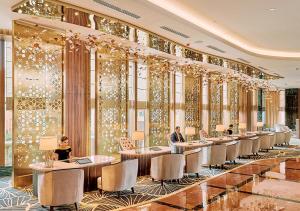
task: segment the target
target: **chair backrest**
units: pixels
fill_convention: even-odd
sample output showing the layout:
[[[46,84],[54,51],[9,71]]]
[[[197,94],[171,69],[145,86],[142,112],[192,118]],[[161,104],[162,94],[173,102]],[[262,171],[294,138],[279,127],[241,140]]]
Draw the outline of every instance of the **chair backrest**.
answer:
[[[119,141],[121,150],[130,150],[135,148],[135,145],[133,141],[126,137],[121,137]]]
[[[239,156],[249,155],[252,154],[252,140],[250,139],[242,139],[240,140],[239,149]]]
[[[268,135],[270,140],[270,147],[273,147],[276,143],[276,138],[275,133],[272,133]]]
[[[185,162],[185,156],[182,154],[169,154],[165,155],[162,155],[151,159],[151,177],[155,179],[161,180],[165,180],[178,179],[183,177]]]
[[[285,143],[289,144],[287,143],[289,143],[292,136],[292,132],[291,131],[287,131],[289,132],[286,132],[285,137]]]
[[[226,160],[234,160],[238,157],[239,153],[239,141],[231,141],[233,142],[226,143]]]
[[[44,205],[53,206],[57,206],[65,204],[71,204],[76,203],[81,201],[83,197],[84,171],[81,169],[69,169],[65,170],[53,171],[38,175],[38,197],[40,204]]]
[[[259,137],[258,137],[249,138],[252,140],[252,153],[257,153],[259,151],[260,147],[260,142],[261,138]]]
[[[285,132],[275,132],[276,142],[276,144],[283,144],[285,141]]]
[[[215,145],[212,145],[211,148],[210,163],[208,164],[213,165],[220,165],[225,163],[226,159],[226,144],[219,144]]]
[[[101,179],[102,185],[102,189],[108,191],[115,191],[124,190],[133,187],[136,183],[137,179],[138,167],[138,159],[133,159],[135,160],[128,160],[117,163],[112,165],[106,166],[102,168],[102,181]]]
[[[186,161],[186,173],[199,173],[201,171],[202,165],[202,157],[203,159],[202,150],[200,149],[194,149],[196,150],[185,151]]]
[[[260,136],[260,149],[269,149],[271,146],[271,136],[270,138],[269,134],[264,135]]]

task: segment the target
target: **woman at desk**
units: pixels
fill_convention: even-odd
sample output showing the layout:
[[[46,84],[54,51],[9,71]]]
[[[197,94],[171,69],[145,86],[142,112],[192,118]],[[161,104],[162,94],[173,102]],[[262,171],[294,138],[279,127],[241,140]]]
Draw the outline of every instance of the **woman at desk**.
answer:
[[[70,158],[71,148],[69,145],[69,142],[68,137],[64,136],[62,136],[61,139],[61,143],[59,144],[59,148],[55,150],[56,155],[57,153],[58,159],[59,160],[65,160]]]

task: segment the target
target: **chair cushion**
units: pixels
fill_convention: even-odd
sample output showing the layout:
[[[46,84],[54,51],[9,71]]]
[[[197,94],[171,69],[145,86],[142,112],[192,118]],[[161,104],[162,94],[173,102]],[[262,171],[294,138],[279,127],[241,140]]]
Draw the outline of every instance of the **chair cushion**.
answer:
[[[135,148],[134,144],[133,143],[130,139],[125,137],[121,137],[120,139],[120,143],[122,150],[130,150]]]

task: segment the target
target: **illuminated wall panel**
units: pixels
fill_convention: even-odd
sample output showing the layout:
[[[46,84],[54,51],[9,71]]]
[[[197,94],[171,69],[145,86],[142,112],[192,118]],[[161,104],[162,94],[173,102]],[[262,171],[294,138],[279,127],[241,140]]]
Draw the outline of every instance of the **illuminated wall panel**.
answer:
[[[96,126],[97,130],[96,147],[96,154],[111,154],[119,152],[119,141],[122,136],[127,136],[127,102],[128,98],[127,93],[127,88],[128,70],[127,66],[128,64],[124,55],[120,52],[115,50],[108,49],[105,53],[98,51],[97,56],[97,61],[96,74],[97,79],[96,86]]]
[[[222,105],[223,100],[222,91],[223,93],[222,87],[222,83],[219,82],[217,77],[211,76],[210,75],[209,88],[209,135],[214,136],[218,135],[217,134],[215,130],[217,124],[222,124],[222,113],[223,103]]]
[[[196,135],[195,135],[194,139],[200,138],[199,135],[198,131],[200,130],[201,124],[201,120],[200,116],[201,110],[200,111],[201,101],[201,77],[186,76],[185,79],[185,126],[188,127],[195,127],[196,131]]]
[[[230,117],[230,124],[233,124],[234,132],[235,133],[239,132],[238,131],[239,113],[239,96],[238,87],[239,89],[238,82],[236,81],[232,81],[228,82],[228,101]]]
[[[62,132],[62,117],[63,105],[62,101],[63,93],[63,77],[62,62],[63,49],[59,41],[61,36],[55,31],[37,26],[31,26],[16,22],[14,24],[14,44],[13,48],[14,58],[14,126],[13,146],[15,186],[24,185],[20,183],[26,182],[25,178],[19,179],[22,176],[31,172],[28,168],[29,164],[43,160],[44,154],[38,150],[40,138],[44,136],[61,136]]]
[[[148,60],[149,78],[149,83],[150,85],[149,94],[149,144],[150,146],[161,145],[167,145],[169,138],[169,134],[170,130],[169,125],[169,81],[169,72],[163,68],[168,68],[166,63],[163,63],[157,60]]]

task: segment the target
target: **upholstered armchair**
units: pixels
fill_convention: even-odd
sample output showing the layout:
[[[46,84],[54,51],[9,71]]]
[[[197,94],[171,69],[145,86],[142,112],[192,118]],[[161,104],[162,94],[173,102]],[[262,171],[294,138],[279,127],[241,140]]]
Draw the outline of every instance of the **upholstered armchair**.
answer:
[[[258,155],[258,154],[260,147],[260,139],[262,138],[258,137],[254,137],[249,139],[252,140],[252,152],[254,155]]]
[[[289,145],[290,140],[292,136],[292,131],[287,131],[285,134],[285,144]]]
[[[38,197],[39,203],[43,206],[50,206],[50,211],[54,210],[54,207],[57,206],[69,204],[75,204],[76,210],[78,210],[78,203],[82,200],[83,196],[84,172],[82,169],[69,169],[67,170],[52,171],[42,174],[38,174]]]
[[[185,160],[185,156],[182,154],[168,154],[166,155],[162,155],[151,159],[151,165],[150,174],[153,180],[157,180],[161,181],[161,185],[163,186],[163,181],[166,180],[177,180],[179,184],[179,178],[180,180],[183,176],[184,172]]]
[[[233,163],[235,163],[235,159],[239,156],[239,142],[237,141],[231,141],[233,142],[226,143],[226,161],[233,161]]]
[[[281,145],[285,142],[286,138],[286,134],[285,133],[287,132],[275,132],[276,141],[276,145]]]
[[[190,174],[196,174],[197,177],[199,177],[199,172],[201,171],[202,167],[202,150],[199,148],[197,149],[186,151],[184,153],[186,162],[185,173]]]
[[[210,170],[212,165],[218,166],[216,165],[221,165],[222,169],[225,163],[226,159],[226,145],[224,144],[218,144],[216,145],[212,145],[210,148],[210,153],[207,153],[208,158],[207,159],[207,163],[205,164],[209,165]]]
[[[252,153],[252,146],[253,144],[251,139],[242,139],[240,140],[239,141],[239,157],[244,156],[250,156]]]
[[[121,137],[119,141],[120,147],[122,151],[129,150],[131,150],[135,148],[135,144],[134,141],[133,141],[130,139],[126,137]]]
[[[270,147],[273,148],[273,147],[276,143],[276,137],[275,133],[272,133],[268,135],[270,140]]]
[[[260,148],[261,150],[265,150],[267,151],[272,147],[271,143],[271,139],[274,137],[272,135],[272,138],[269,134],[264,135],[260,136]]]
[[[106,166],[102,168],[102,176],[97,179],[98,188],[101,195],[103,191],[118,192],[118,198],[120,195],[120,191],[126,190],[127,189],[131,189],[134,194],[134,187],[136,183],[137,179],[138,167],[138,159],[133,159],[135,160],[128,160],[117,163],[112,165]]]

